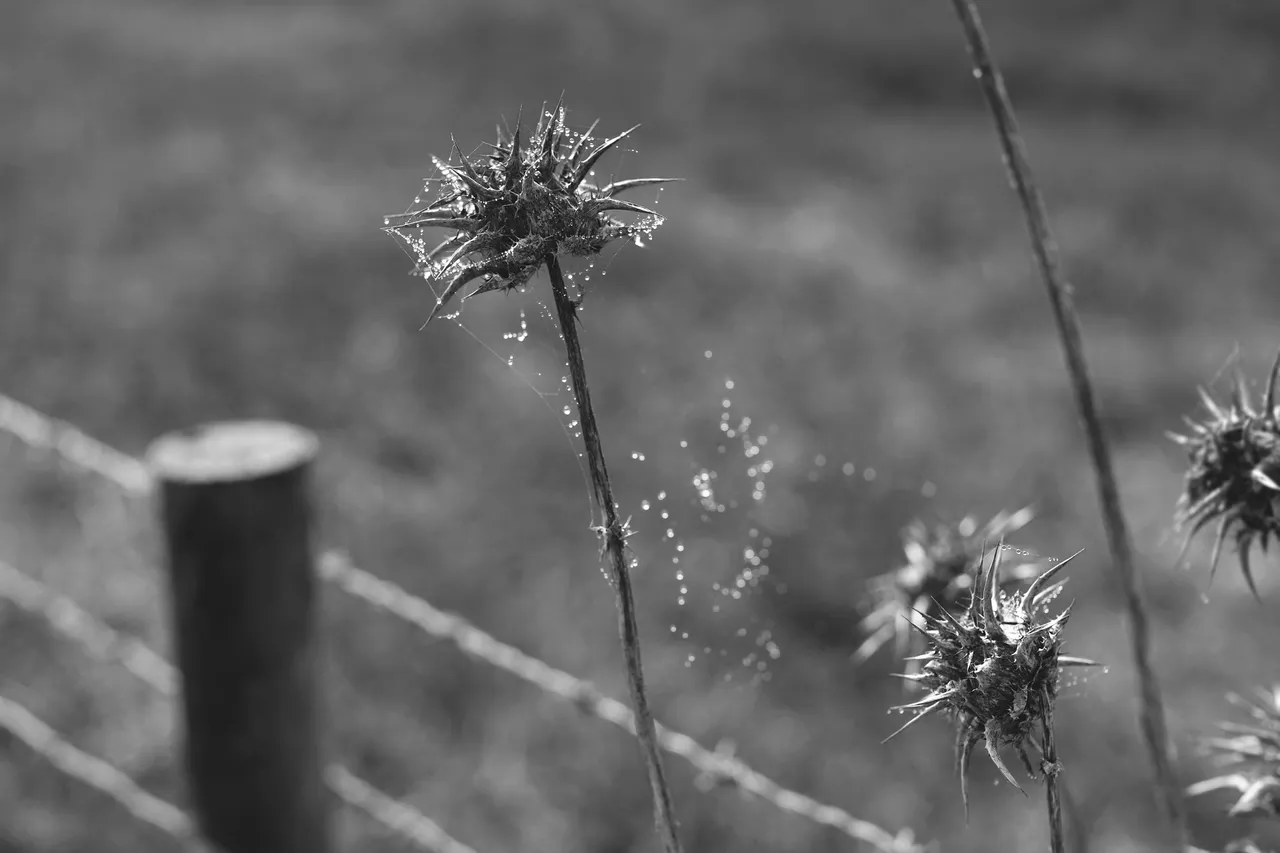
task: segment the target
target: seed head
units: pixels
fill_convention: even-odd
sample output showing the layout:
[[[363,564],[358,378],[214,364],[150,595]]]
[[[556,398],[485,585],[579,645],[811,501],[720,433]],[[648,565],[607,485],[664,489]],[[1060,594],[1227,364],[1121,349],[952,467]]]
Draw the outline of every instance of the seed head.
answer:
[[[1261,408],[1255,410],[1242,376],[1238,376],[1230,403],[1223,407],[1200,388],[1201,398],[1211,417],[1202,422],[1186,418],[1192,432],[1188,435],[1169,433],[1169,437],[1189,450],[1190,463],[1176,516],[1177,525],[1188,530],[1177,562],[1181,563],[1194,536],[1212,520],[1218,523],[1210,565],[1210,584],[1216,570],[1222,547],[1228,536],[1233,536],[1244,577],[1256,599],[1258,595],[1250,564],[1250,552],[1255,541],[1264,554],[1272,536],[1280,537],[1280,410],[1277,406],[1277,385],[1280,381],[1280,354],[1272,368]]]
[[[989,558],[976,563],[968,609],[958,616],[942,608],[937,615],[921,616],[925,627],[917,629],[924,637],[928,650],[917,658],[924,663],[920,673],[906,676],[929,691],[923,699],[894,709],[915,711],[915,716],[889,737],[895,736],[917,721],[938,711],[948,713],[957,724],[956,765],[967,812],[967,774],[973,747],[984,739],[990,759],[1012,785],[1022,791],[1001,758],[1000,746],[1014,745],[1028,773],[1035,779],[1036,771],[1024,747],[1029,740],[1045,756],[1031,729],[1037,724],[1047,731],[1057,695],[1060,667],[1096,665],[1092,661],[1061,655],[1062,635],[1071,607],[1048,619],[1045,606],[1062,590],[1063,582],[1050,581],[1078,552],[1041,573],[1023,592],[1001,593],[1000,574],[1003,540]]]
[[[972,515],[957,523],[929,526],[917,519],[902,531],[905,562],[895,570],[870,579],[871,610],[860,624],[866,638],[851,657],[856,664],[866,661],[891,639],[895,641],[896,655],[903,658],[922,649],[919,635],[911,627],[924,628],[923,617],[936,616],[943,609],[953,613],[961,612],[968,600],[972,581],[970,571],[982,558],[987,542],[1019,530],[1033,518],[1031,507],[1012,513],[1000,512],[980,528]],[[1043,561],[1033,561],[1002,570],[1001,584],[1012,585],[1032,579],[1044,569]],[[911,661],[909,671],[915,671],[917,662]]]
[[[649,235],[663,220],[655,211],[615,197],[626,190],[668,182],[676,179],[644,178],[616,181],[600,186],[586,180],[601,157],[637,128],[600,142],[591,137],[596,125],[579,135],[567,128],[562,102],[549,112],[544,109],[526,145],[522,143],[520,119],[510,135],[499,129],[491,152],[471,162],[454,141],[450,162],[432,158],[441,177],[427,181],[426,192],[437,181],[436,198],[425,206],[385,218],[385,230],[404,241],[417,262],[414,273],[445,285],[427,321],[431,321],[463,286],[478,278],[482,282],[463,299],[485,292],[516,289],[527,283],[549,257],[561,254],[588,256],[598,254],[611,240],[636,239]],[[431,248],[422,233],[429,228],[451,229],[455,234]],[[643,217],[629,224],[609,215],[614,212],[635,212]]]
[[[1280,685],[1269,690],[1259,690],[1254,698],[1231,694],[1227,698],[1230,703],[1246,711],[1252,719],[1250,723],[1220,722],[1221,736],[1203,739],[1202,747],[1215,764],[1232,772],[1191,785],[1187,790],[1188,795],[1194,796],[1223,789],[1232,789],[1240,794],[1227,813],[1231,816],[1257,816],[1280,817]]]

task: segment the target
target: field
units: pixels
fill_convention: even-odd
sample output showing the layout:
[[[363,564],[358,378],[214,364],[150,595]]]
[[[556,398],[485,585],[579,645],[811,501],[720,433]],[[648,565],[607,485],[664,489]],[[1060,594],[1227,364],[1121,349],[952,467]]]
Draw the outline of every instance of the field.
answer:
[[[466,151],[564,91],[570,125],[611,135],[640,121],[626,152],[603,163],[623,176],[680,176],[684,182],[633,196],[668,218],[653,240],[572,267],[586,290],[582,334],[610,465],[632,527],[648,679],[657,718],[711,746],[727,738],[747,762],[783,783],[892,829],[908,825],[949,852],[1043,849],[1043,808],[1036,784],[1019,796],[984,759],[975,761],[967,825],[943,721],[925,722],[885,745],[902,694],[891,653],[851,666],[867,579],[899,565],[907,522],[1035,506],[1038,515],[1013,544],[1059,558],[1075,551],[1068,651],[1108,663],[1068,690],[1055,719],[1079,828],[1096,851],[1153,851],[1157,810],[1141,743],[1121,599],[1099,520],[1094,481],[1045,297],[952,12],[945,2],[587,2],[583,0],[276,4],[67,0],[6,5],[0,42],[0,390],[136,455],[160,432],[214,418],[280,417],[318,430],[325,448],[316,483],[323,543],[536,656],[625,698],[612,592],[598,568],[588,495],[568,425],[544,275],[525,293],[472,300],[459,318],[420,329],[435,299],[380,224],[410,203],[454,135]],[[1170,523],[1186,460],[1165,436],[1236,363],[1257,383],[1280,345],[1280,112],[1280,7],[1250,2],[988,2],[981,6],[1041,178],[1072,280],[1154,622],[1153,644],[1185,784],[1211,774],[1195,743],[1229,712],[1222,694],[1280,680],[1274,656],[1278,555],[1254,561],[1263,603],[1254,602],[1229,554],[1205,600],[1207,543],[1192,548],[1190,572],[1173,567],[1180,542]],[[638,749],[624,734],[336,595],[325,598],[332,752],[364,776],[431,815],[479,851],[616,853],[657,849]],[[0,557],[73,596],[110,623],[165,645],[164,588],[149,506],[0,436]],[[163,795],[183,801],[169,713],[122,672],[88,662],[36,621],[0,604],[0,689]],[[0,852],[167,851],[167,843],[0,735]],[[850,839],[728,791],[700,792],[687,765],[667,760],[687,851],[852,851]],[[1225,796],[1189,800],[1195,841],[1211,850],[1252,828],[1225,819]],[[768,578],[738,599],[715,591],[741,576],[745,548],[767,549]],[[354,823],[343,822],[344,849],[391,849]],[[720,428],[729,427],[769,439],[756,458]],[[761,499],[749,468],[770,460]],[[716,488],[710,513],[694,483]]]

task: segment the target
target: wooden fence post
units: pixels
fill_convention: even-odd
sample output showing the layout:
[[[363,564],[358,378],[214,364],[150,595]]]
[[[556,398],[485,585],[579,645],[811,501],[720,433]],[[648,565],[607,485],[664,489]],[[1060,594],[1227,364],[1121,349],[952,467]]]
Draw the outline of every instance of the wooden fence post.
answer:
[[[160,487],[161,510],[169,574],[171,621],[182,679],[186,771],[196,818],[205,837],[228,853],[329,853],[332,848],[327,796],[324,789],[319,700],[315,569],[312,548],[309,470],[319,448],[315,435],[300,428],[277,422],[247,421],[212,424],[160,437],[148,451],[148,461]]]

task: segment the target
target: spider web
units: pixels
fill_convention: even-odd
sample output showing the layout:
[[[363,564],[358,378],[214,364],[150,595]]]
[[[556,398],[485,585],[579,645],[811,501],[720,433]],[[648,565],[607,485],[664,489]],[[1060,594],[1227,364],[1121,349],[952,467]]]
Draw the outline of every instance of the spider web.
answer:
[[[778,439],[778,426],[761,424],[734,404],[735,379],[721,371],[711,352],[690,351],[689,361],[708,365],[718,386],[707,395],[714,402],[688,438],[655,436],[659,455],[676,455],[675,468],[685,467],[684,482],[666,476],[663,486],[640,496],[626,494],[625,482],[633,472],[628,465],[649,463],[647,451],[609,448],[611,468],[622,476],[619,490],[624,516],[631,511],[637,535],[630,543],[641,556],[638,572],[658,574],[674,606],[669,628],[672,639],[686,646],[685,666],[707,668],[725,680],[756,686],[771,679],[771,667],[781,657],[784,643],[766,608],[757,606],[762,595],[786,595],[786,585],[771,568],[773,538],[761,512],[769,498],[775,467],[770,441]],[[569,381],[555,311],[539,296],[545,281],[536,277],[525,290],[508,293],[498,311],[508,319],[493,328],[493,295],[485,299],[483,312],[466,315],[469,303],[460,300],[438,318],[457,327],[537,397],[555,419],[578,468],[591,525],[596,524],[592,484],[587,470],[575,397]],[[590,318],[594,289],[603,282],[626,243],[619,241],[592,259],[562,258],[571,297],[580,300]],[[813,483],[836,476],[855,488],[888,489],[888,479],[871,466],[831,463],[819,452],[806,472],[787,471],[788,480]],[[405,212],[423,206],[443,178],[436,173]],[[398,235],[397,243],[416,264],[424,247]],[[622,147],[608,159],[617,173],[633,150]],[[663,190],[657,186],[642,203],[656,209]],[[935,485],[914,485],[929,499],[936,491]],[[438,283],[427,278],[433,296],[440,297]],[[441,241],[449,232],[434,230],[430,236]],[[467,158],[484,157],[488,152],[477,148]],[[597,179],[594,173],[588,179],[600,185],[614,179]]]

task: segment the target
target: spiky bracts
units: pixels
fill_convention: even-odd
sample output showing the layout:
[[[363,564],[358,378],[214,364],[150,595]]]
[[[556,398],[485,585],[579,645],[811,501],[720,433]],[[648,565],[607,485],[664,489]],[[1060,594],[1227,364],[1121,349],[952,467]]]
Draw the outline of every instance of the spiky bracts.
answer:
[[[562,102],[548,113],[545,108],[526,146],[522,146],[520,120],[510,136],[499,129],[492,152],[472,163],[454,143],[450,162],[432,158],[440,176],[427,182],[428,193],[433,180],[439,184],[436,198],[424,207],[386,218],[384,230],[404,240],[417,260],[414,273],[445,284],[427,321],[431,321],[465,285],[478,278],[482,281],[465,299],[486,291],[515,289],[527,283],[549,257],[559,255],[592,256],[616,239],[640,239],[660,225],[663,218],[650,209],[615,197],[626,190],[676,180],[663,178],[638,178],[599,185],[586,181],[599,159],[637,128],[597,143],[592,136],[596,124],[580,135],[567,128]],[[422,233],[429,228],[451,229],[457,233],[431,248]],[[608,214],[619,211],[640,214],[641,218],[629,224]]]
[[[1256,697],[1244,697],[1237,694],[1228,694],[1227,701],[1247,712],[1253,721],[1247,723],[1227,722],[1219,723],[1221,735],[1204,739],[1201,746],[1217,765],[1231,772],[1192,785],[1187,790],[1188,795],[1194,796],[1224,789],[1234,790],[1240,795],[1227,813],[1234,817],[1257,816],[1280,817],[1280,685],[1267,690],[1258,690]]]
[[[890,640],[894,640],[896,655],[901,658],[920,651],[919,636],[911,627],[923,628],[922,616],[937,616],[940,608],[959,613],[968,599],[972,581],[971,569],[983,556],[987,542],[997,540],[1024,527],[1034,517],[1031,508],[1027,507],[1012,513],[1000,512],[980,527],[975,517],[969,515],[956,524],[939,524],[932,527],[917,519],[902,531],[905,561],[898,569],[870,579],[870,611],[860,625],[866,637],[851,658],[857,664],[865,662]],[[1032,561],[1004,570],[1001,580],[1006,584],[1014,584],[1034,578],[1044,567],[1043,561]]]
[[[1255,541],[1264,554],[1272,536],[1280,537],[1280,411],[1277,407],[1277,385],[1280,381],[1280,353],[1269,375],[1261,409],[1255,409],[1243,379],[1239,374],[1229,405],[1222,406],[1201,388],[1200,395],[1210,417],[1202,422],[1186,418],[1192,432],[1188,435],[1169,433],[1169,437],[1188,449],[1191,464],[1185,476],[1185,489],[1179,500],[1176,520],[1179,527],[1188,529],[1177,561],[1181,562],[1194,536],[1215,519],[1218,523],[1210,564],[1210,584],[1216,571],[1223,544],[1230,536],[1234,538],[1242,572],[1254,596],[1258,595],[1250,564],[1250,552]]]
[[[1061,667],[1094,665],[1093,661],[1061,655],[1062,635],[1071,607],[1048,619],[1045,606],[1060,592],[1064,582],[1050,582],[1078,554],[1057,563],[1034,579],[1025,591],[1003,594],[1000,581],[1003,541],[989,557],[976,563],[969,608],[959,616],[941,608],[936,615],[922,616],[924,627],[919,629],[929,649],[917,658],[924,664],[920,673],[906,676],[930,691],[923,699],[894,709],[916,712],[891,738],[921,719],[937,712],[949,713],[957,725],[956,767],[967,812],[967,775],[973,747],[984,739],[990,758],[1010,784],[1022,791],[1000,756],[1001,746],[1014,746],[1032,778],[1038,774],[1025,749],[1028,740],[1045,754],[1032,730],[1039,723],[1042,738],[1050,726]]]

